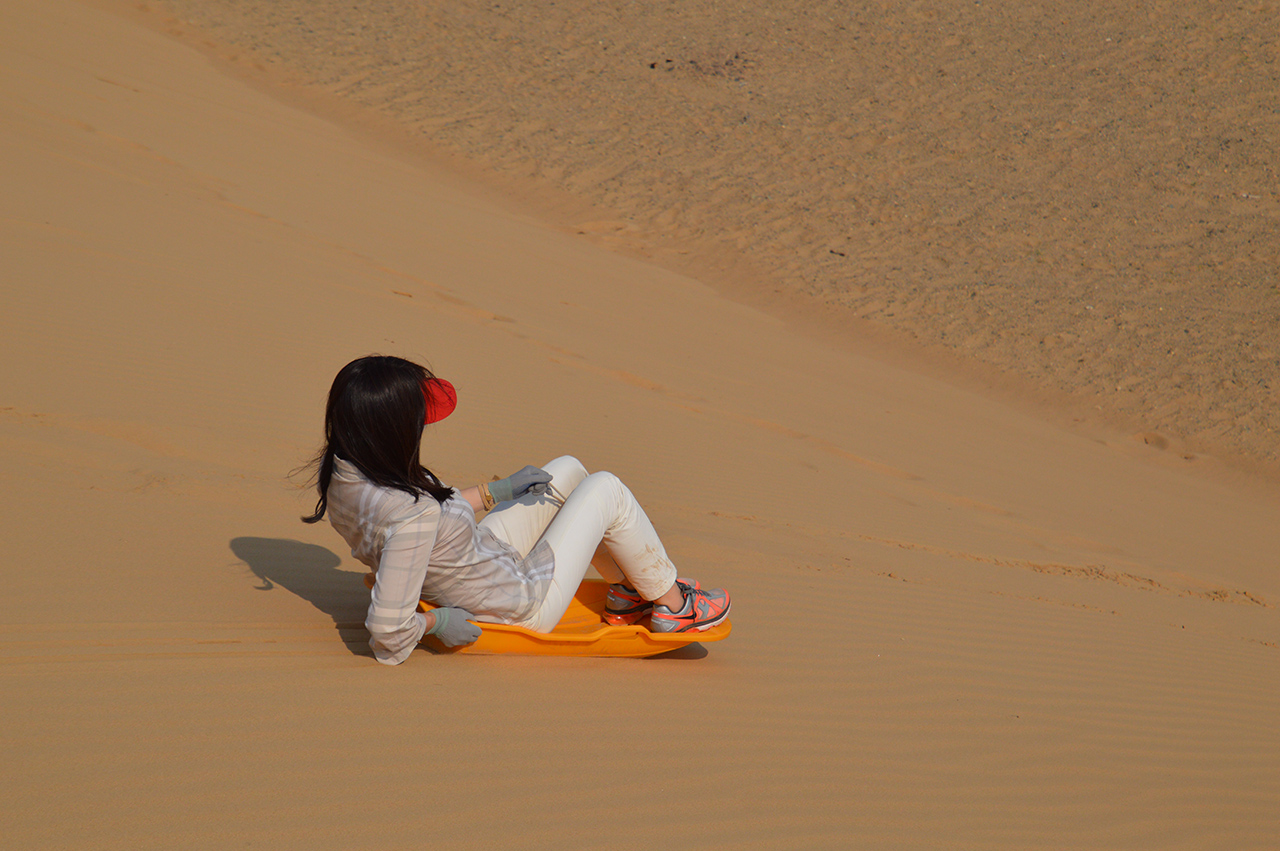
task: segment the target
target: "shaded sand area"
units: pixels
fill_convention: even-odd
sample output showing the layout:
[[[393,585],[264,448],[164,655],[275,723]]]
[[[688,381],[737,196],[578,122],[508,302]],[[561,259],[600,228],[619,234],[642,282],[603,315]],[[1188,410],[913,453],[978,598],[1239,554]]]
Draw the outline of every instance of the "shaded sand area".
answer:
[[[724,848],[1268,848],[1280,829],[1280,577],[1276,492],[1228,477],[1206,459],[1189,466],[1119,434],[1080,435],[920,373],[829,345],[688,278],[565,234],[435,166],[275,100],[216,70],[197,52],[126,20],[68,0],[12,0],[0,28],[3,287],[0,429],[5,593],[0,596],[0,821],[10,848],[594,848],[616,843]],[[682,570],[736,593],[733,637],[677,659],[595,660],[414,656],[389,670],[367,656],[361,573],[332,531],[296,521],[311,502],[284,479],[316,446],[327,382],[348,358],[374,350],[426,359],[460,389],[458,413],[427,433],[424,453],[447,480],[463,485],[568,451],[622,476],[643,500]]]
[[[1071,395],[1079,410],[1163,442],[1244,455],[1280,473],[1280,109],[1280,3],[1104,0],[1050,5],[1009,0],[686,2],[563,0],[554,3],[289,0],[148,0],[256,60],[288,69],[345,98],[378,109],[437,145],[486,161],[497,173],[596,199],[603,210],[571,222],[603,242],[649,254],[737,294],[758,290],[808,295],[831,307],[845,336],[873,329],[1013,375],[1044,393]]]

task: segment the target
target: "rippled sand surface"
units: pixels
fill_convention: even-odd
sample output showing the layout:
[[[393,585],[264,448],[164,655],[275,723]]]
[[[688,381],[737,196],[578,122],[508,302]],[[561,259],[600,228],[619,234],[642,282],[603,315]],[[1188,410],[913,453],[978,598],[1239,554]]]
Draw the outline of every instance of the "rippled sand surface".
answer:
[[[484,161],[500,174],[529,176],[601,203],[613,213],[586,228],[617,244],[651,248],[673,241],[720,270],[727,283],[801,292],[916,341],[1077,396],[1081,409],[1103,411],[1159,446],[1171,438],[1276,465],[1280,400],[1280,179],[1277,175],[1280,5],[1094,1],[1066,6],[1008,2],[682,2],[445,3],[209,0],[165,0],[152,4],[194,22],[217,39],[392,116],[435,144]],[[724,248],[753,269],[726,266]]]

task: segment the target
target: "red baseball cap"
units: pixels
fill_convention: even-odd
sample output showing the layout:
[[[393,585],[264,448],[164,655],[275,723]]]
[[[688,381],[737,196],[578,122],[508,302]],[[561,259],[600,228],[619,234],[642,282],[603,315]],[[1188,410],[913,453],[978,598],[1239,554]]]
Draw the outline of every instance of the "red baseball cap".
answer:
[[[429,424],[443,420],[453,412],[457,405],[457,396],[456,391],[452,384],[446,380],[433,377],[423,382],[423,391],[426,402],[426,411],[424,423]]]

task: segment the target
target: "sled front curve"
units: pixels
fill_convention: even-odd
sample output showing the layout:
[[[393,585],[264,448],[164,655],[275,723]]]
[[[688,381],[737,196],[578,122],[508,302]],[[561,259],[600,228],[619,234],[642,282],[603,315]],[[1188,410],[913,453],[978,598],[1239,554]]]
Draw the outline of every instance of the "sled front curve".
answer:
[[[518,626],[500,624],[476,623],[483,630],[480,638],[472,644],[454,648],[445,647],[433,636],[424,636],[422,643],[441,653],[542,655],[596,657],[646,657],[668,652],[695,642],[702,643],[722,640],[730,634],[732,624],[728,620],[704,632],[654,633],[641,624],[617,626],[604,623],[603,616],[608,585],[602,580],[583,580],[565,615],[551,633],[540,633]],[[376,575],[368,572],[364,578],[365,586],[372,589]],[[420,600],[419,610],[425,612],[436,607]]]

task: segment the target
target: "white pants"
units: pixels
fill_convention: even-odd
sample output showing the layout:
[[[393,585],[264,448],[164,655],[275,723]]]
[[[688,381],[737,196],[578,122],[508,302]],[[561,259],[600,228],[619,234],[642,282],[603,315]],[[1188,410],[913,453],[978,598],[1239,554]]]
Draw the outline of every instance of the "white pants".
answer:
[[[610,583],[626,582],[646,599],[656,599],[674,584],[677,573],[650,521],[630,490],[613,474],[606,472],[589,473],[575,457],[561,456],[542,467],[553,476],[553,491],[540,496],[530,495],[498,505],[479,523],[526,556],[539,540],[545,539],[555,554],[555,569],[550,589],[540,608],[519,625],[540,632],[550,632],[563,616],[591,564]]]

